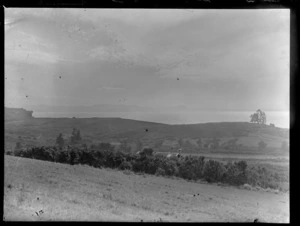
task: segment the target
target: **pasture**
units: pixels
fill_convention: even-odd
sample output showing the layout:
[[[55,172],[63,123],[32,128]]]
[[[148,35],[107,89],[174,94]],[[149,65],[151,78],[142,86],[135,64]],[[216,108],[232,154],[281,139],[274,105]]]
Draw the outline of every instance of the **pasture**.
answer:
[[[252,222],[256,218],[265,222],[289,222],[289,193],[276,193],[246,190],[222,185],[191,182],[176,178],[157,177],[153,175],[135,174],[130,171],[121,171],[104,168],[100,169],[79,165],[69,165],[10,156],[5,155],[4,200],[4,221],[109,221],[152,222],[156,221],[171,222]]]

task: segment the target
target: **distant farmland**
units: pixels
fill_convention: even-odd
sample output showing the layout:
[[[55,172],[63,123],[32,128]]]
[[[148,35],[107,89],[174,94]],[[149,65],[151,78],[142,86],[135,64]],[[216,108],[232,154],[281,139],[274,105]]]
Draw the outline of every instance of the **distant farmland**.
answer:
[[[227,152],[246,153],[254,153],[259,154],[268,153],[273,154],[277,152],[287,156],[287,152],[281,149],[282,142],[289,142],[289,130],[267,126],[240,122],[216,123],[211,123],[184,125],[171,125],[117,118],[88,118],[84,119],[58,118],[34,118],[29,120],[9,121],[5,121],[5,144],[6,148],[13,148],[21,136],[23,144],[36,145],[54,145],[56,138],[61,132],[68,141],[73,128],[77,128],[81,132],[83,139],[83,143],[89,144],[103,142],[112,142],[117,143],[125,140],[133,147],[137,142],[141,142],[145,146],[153,147],[160,151],[171,151],[178,146],[178,141],[183,139],[183,152],[199,152],[212,151],[199,146],[197,142],[200,138],[203,144],[211,142],[214,139],[218,139],[220,147],[229,140],[237,139],[235,150],[226,150]],[[267,145],[266,149],[261,151],[257,150],[258,141],[264,141]]]

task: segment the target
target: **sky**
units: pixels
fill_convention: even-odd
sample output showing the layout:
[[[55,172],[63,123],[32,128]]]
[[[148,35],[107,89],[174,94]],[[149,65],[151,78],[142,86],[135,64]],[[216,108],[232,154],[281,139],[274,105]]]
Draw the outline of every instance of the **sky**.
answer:
[[[282,127],[289,127],[289,79],[290,13],[288,9],[231,10],[185,9],[95,9],[39,8],[35,9],[25,8],[6,8],[5,13],[5,107],[21,107],[34,111],[34,115],[41,117],[54,116],[100,117],[122,117],[174,124],[187,123],[197,123],[213,121],[249,121],[249,114],[260,108],[267,113],[267,122],[276,123]]]

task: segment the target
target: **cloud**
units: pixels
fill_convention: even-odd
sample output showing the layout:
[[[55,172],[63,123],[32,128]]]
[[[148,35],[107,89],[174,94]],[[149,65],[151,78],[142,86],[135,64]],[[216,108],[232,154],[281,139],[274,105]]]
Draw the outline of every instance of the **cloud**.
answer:
[[[100,21],[110,23],[107,21],[122,21],[122,22],[140,29],[148,29],[152,27],[159,26],[170,26],[178,23],[183,21],[187,21],[192,18],[196,18],[202,16],[205,12],[205,10],[199,10],[195,11],[178,9],[88,9],[86,10],[74,9],[72,10],[68,10],[69,13],[77,16],[80,15],[80,19],[94,22],[95,21]]]
[[[117,87],[113,87],[105,86],[103,87],[99,87],[98,90],[111,91],[120,91],[125,89],[123,88]]]
[[[200,106],[208,109],[212,104],[221,108],[245,107],[266,104],[280,106],[283,98],[287,104],[289,61],[289,11],[279,10],[191,10],[103,9],[9,9],[5,15],[6,24],[11,26],[5,36],[5,55],[6,69],[17,78],[24,75],[32,79],[31,89],[37,97],[41,91],[46,95],[55,94],[70,97],[69,102],[84,104],[111,103],[118,100],[122,94],[133,104],[141,104],[147,101],[147,105],[157,104],[164,106],[176,105],[183,101],[188,106]],[[63,79],[57,79],[57,74],[63,75]],[[64,104],[68,102],[66,97]]]

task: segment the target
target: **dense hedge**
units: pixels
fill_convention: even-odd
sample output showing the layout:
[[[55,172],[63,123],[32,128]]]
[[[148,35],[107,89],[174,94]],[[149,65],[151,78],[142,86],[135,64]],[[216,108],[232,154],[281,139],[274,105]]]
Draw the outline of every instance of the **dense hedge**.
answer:
[[[279,189],[278,184],[280,180],[277,175],[272,174],[265,169],[259,169],[249,168],[245,161],[224,163],[212,160],[207,160],[203,157],[195,156],[188,156],[180,158],[169,158],[160,154],[134,154],[94,147],[90,149],[79,147],[69,147],[65,149],[59,149],[55,147],[34,147],[20,150],[16,150],[12,153],[6,153],[17,156],[48,161],[70,164],[84,164],[99,168],[103,167],[116,168],[122,170],[129,170],[149,174],[167,176],[174,176],[189,180],[205,180],[208,182],[219,182],[231,185],[239,185],[248,184],[265,188]]]

